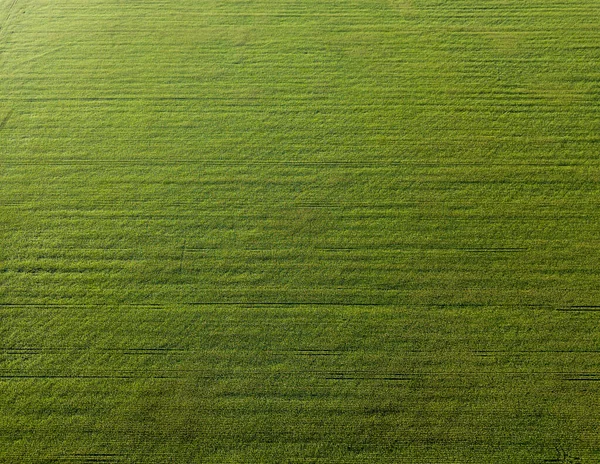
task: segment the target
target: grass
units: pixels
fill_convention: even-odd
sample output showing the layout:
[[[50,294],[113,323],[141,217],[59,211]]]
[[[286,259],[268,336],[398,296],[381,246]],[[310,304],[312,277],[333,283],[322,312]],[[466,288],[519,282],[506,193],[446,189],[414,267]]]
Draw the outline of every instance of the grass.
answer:
[[[0,0],[0,462],[239,463],[592,463],[600,461],[598,401],[600,382],[600,237],[598,230],[600,111],[600,4],[594,0],[508,0],[226,1]]]

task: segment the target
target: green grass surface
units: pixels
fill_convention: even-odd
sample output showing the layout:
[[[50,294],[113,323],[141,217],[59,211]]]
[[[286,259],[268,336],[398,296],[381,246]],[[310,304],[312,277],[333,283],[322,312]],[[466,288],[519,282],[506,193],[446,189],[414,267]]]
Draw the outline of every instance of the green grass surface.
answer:
[[[5,463],[582,463],[600,463],[600,2],[591,0],[222,1],[0,0],[0,462]]]

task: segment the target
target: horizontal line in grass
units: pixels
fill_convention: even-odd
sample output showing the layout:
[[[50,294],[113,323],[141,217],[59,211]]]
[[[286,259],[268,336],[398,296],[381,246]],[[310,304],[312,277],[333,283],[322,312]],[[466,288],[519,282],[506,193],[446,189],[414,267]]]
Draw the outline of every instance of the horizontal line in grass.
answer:
[[[574,349],[572,350],[473,350],[472,353],[477,355],[478,354],[535,354],[558,353],[571,354],[600,353],[600,350],[580,350]]]
[[[583,373],[550,371],[524,372],[514,371],[504,372],[500,371],[438,372],[387,373],[365,371],[356,371],[338,372],[311,370],[303,370],[272,372],[268,370],[226,371],[211,372],[206,370],[182,369],[174,369],[170,371],[150,372],[146,370],[134,372],[96,373],[51,373],[42,372],[38,373],[16,372],[0,372],[0,379],[70,379],[74,380],[101,379],[179,379],[200,378],[209,380],[243,378],[270,378],[283,376],[288,377],[314,377],[326,380],[362,380],[385,381],[406,381],[440,377],[451,379],[469,377],[473,378],[482,377],[496,378],[501,377],[552,377],[565,381],[600,381],[600,373]]]
[[[326,160],[320,161],[297,161],[287,160],[275,161],[243,160],[186,159],[138,160],[112,159],[101,160],[87,159],[58,159],[52,160],[41,159],[37,160],[3,160],[3,166],[88,166],[109,165],[114,168],[137,166],[142,167],[190,165],[207,166],[220,166],[229,167],[233,166],[248,167],[264,166],[275,167],[321,167],[325,166],[350,168],[354,167],[358,168],[371,167],[377,168],[388,167],[412,167],[435,168],[470,167],[481,167],[485,168],[504,167],[572,167],[593,166],[588,163],[562,162],[542,162],[538,163],[524,162],[471,162],[393,161],[389,160],[377,161]]]
[[[327,353],[311,352],[297,352],[293,354],[295,354],[299,356],[339,356],[342,354],[340,353],[331,353],[325,352]]]
[[[566,378],[563,380],[568,381],[584,381],[588,382],[592,381],[593,382],[600,381],[600,377],[594,378],[579,378],[576,377],[572,378]]]
[[[346,381],[363,380],[370,380],[391,381],[409,381],[415,379],[412,377],[380,377],[326,377],[325,380],[342,380]]]
[[[532,308],[562,310],[548,304],[518,303],[486,303],[464,302],[434,303],[400,303],[354,302],[350,303],[338,302],[286,302],[220,301],[200,302],[191,302],[147,303],[121,303],[117,302],[93,303],[16,303],[12,302],[0,303],[0,307],[15,308],[117,308],[125,307],[138,308],[171,308],[179,306],[311,306],[374,306],[402,308],[474,308]],[[282,290],[278,287],[266,287],[265,290]],[[291,288],[288,290],[302,290],[302,288]],[[348,289],[356,287],[348,287]]]
[[[117,457],[124,456],[124,454],[108,453],[71,453],[73,454],[69,454],[69,456],[80,457]]]
[[[573,306],[569,306],[556,308],[557,311],[568,312],[580,312],[589,311],[591,312],[600,311],[600,305],[575,305]]]
[[[107,306],[116,307],[162,307],[162,304],[148,303],[0,303],[0,307],[55,307],[59,308],[64,307],[109,307]]]
[[[153,348],[117,347],[116,348],[106,347],[67,346],[65,347],[0,347],[0,353],[11,354],[44,354],[77,352],[100,353],[113,353],[129,355],[166,355],[174,353],[198,353],[202,350],[193,350],[182,348]],[[499,354],[511,355],[526,354],[599,354],[600,350],[575,350],[475,350],[471,351],[455,350],[450,352],[457,354],[461,353],[466,354],[470,353],[477,356],[489,356]],[[272,354],[318,355],[333,355],[340,356],[348,353],[348,350],[306,349],[277,349],[263,351]],[[401,353],[412,353],[416,355],[437,353],[437,350],[425,350],[405,349]]]
[[[568,381],[600,381],[600,374],[585,374],[558,372],[547,371],[545,372],[521,372],[483,371],[481,372],[430,372],[414,373],[392,374],[381,374],[364,372],[332,373],[325,373],[325,380],[395,380],[406,381],[431,377],[477,377],[484,376],[495,377],[502,376],[519,377],[542,376],[548,376],[557,377],[561,380]]]
[[[390,304],[384,303],[367,303],[355,302],[351,303],[333,302],[187,302],[182,304],[196,306],[220,306],[218,305],[227,306],[391,306]]]
[[[90,347],[74,346],[72,347],[0,347],[0,353],[20,355],[37,354],[70,353],[70,352],[105,353],[115,353],[129,355],[164,355],[174,353],[185,353],[196,352],[193,350],[170,348],[129,348],[125,347],[121,348],[104,348]]]
[[[376,246],[350,247],[316,247],[315,250],[329,251],[334,252],[368,251],[401,251],[416,252],[421,251],[430,252],[453,251],[477,253],[500,252],[523,252],[528,251],[528,248],[521,247],[475,248],[455,248],[449,247],[445,248],[427,247],[419,247],[415,246],[411,247],[393,246]]]
[[[367,245],[363,246],[343,247],[318,247],[310,248],[309,251],[337,252],[345,252],[364,251],[369,252],[382,251],[425,252],[478,252],[482,253],[487,252],[524,252],[530,250],[526,248],[466,248],[436,247],[401,245]],[[275,248],[235,248],[237,249],[214,247],[188,247],[185,252],[194,252],[215,251],[244,253],[245,252],[255,252],[278,253],[293,252],[297,253],[301,247],[291,248],[285,248],[281,247]],[[76,251],[80,249],[74,248]]]
[[[156,376],[144,375],[146,376],[124,375],[63,375],[59,374],[51,375],[43,375],[11,374],[5,375],[0,373],[0,379],[181,379],[182,376],[166,376],[160,375]]]
[[[457,251],[472,252],[478,253],[497,252],[523,252],[529,250],[526,248],[522,248],[517,247],[513,248],[456,248]]]

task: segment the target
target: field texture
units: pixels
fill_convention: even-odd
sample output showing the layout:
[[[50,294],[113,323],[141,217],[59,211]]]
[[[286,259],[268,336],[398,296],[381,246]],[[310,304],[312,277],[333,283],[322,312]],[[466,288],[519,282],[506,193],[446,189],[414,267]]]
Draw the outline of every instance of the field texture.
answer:
[[[599,0],[192,0],[0,0],[0,463],[599,463],[600,453],[600,4]]]

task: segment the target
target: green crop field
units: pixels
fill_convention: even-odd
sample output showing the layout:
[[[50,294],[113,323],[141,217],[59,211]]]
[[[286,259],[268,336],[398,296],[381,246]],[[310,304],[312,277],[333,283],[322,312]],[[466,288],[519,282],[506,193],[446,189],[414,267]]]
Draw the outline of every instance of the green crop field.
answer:
[[[596,0],[0,0],[0,463],[326,463],[489,464],[600,463],[600,2]]]

